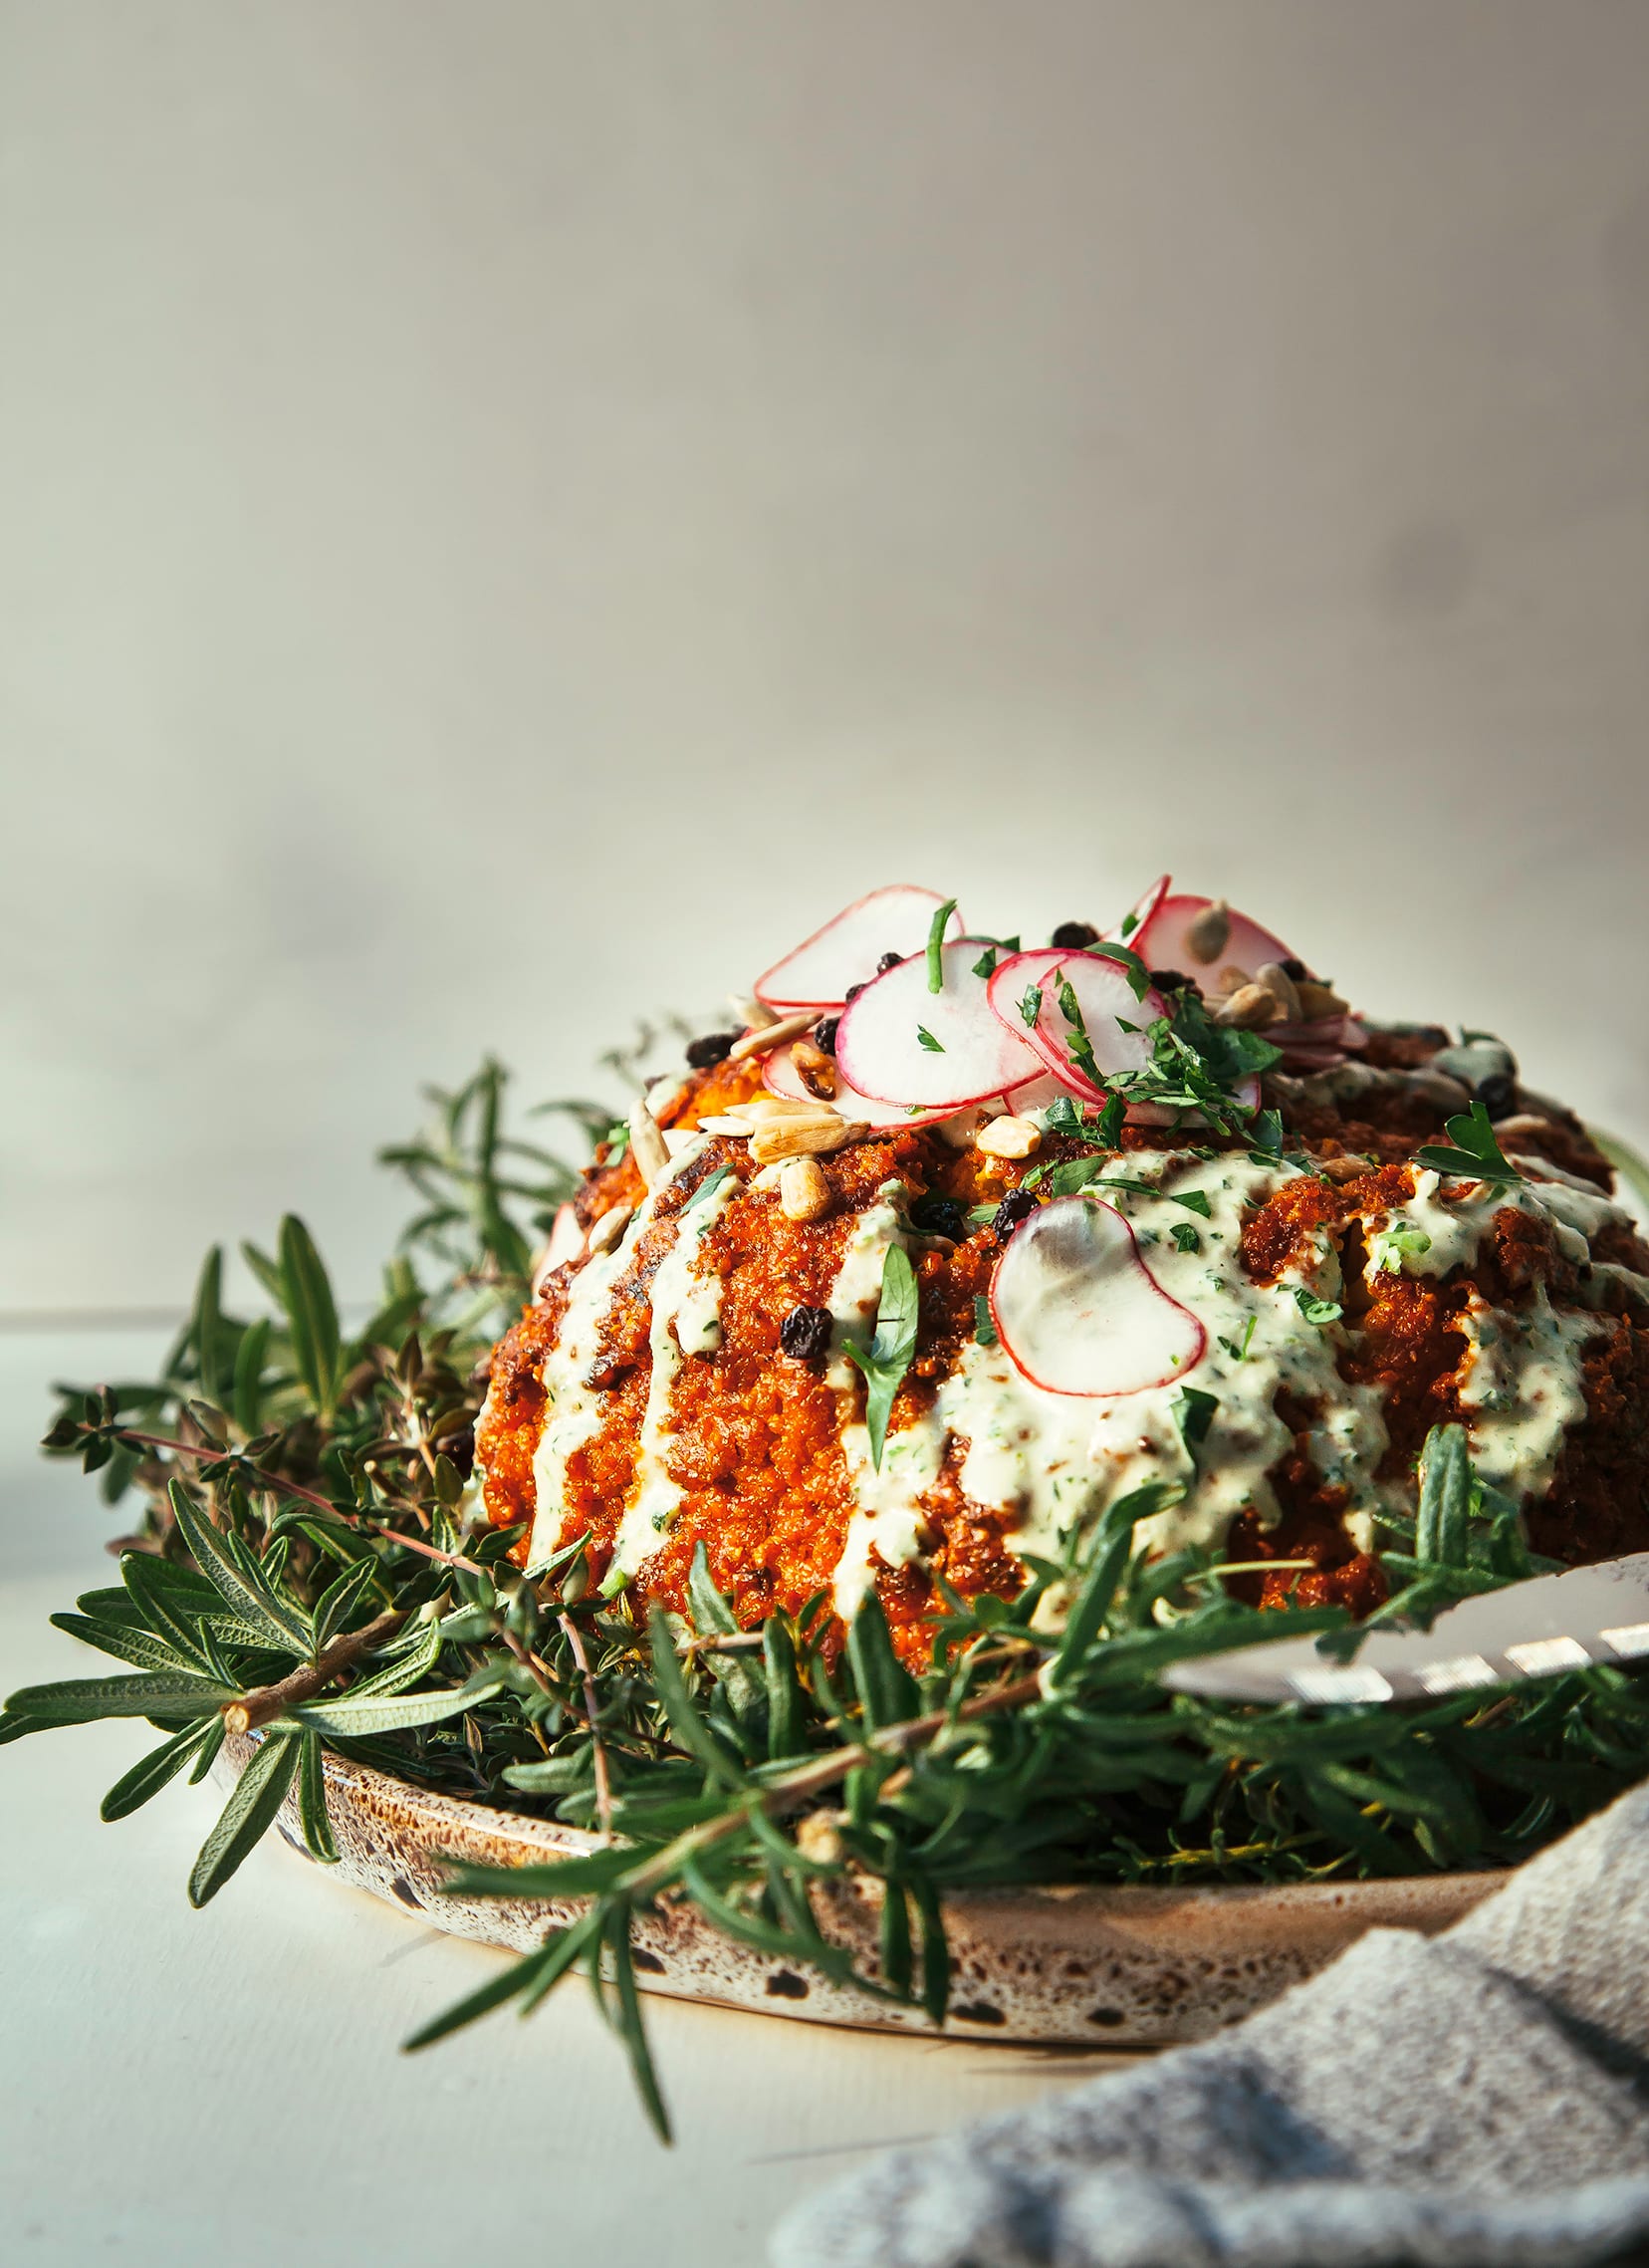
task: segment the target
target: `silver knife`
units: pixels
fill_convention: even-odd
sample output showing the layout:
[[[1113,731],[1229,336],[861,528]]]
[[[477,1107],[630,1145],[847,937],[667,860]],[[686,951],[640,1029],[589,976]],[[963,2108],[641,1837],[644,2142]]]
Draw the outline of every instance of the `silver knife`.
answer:
[[[1349,1660],[1319,1651],[1317,1638],[1280,1639],[1178,1662],[1163,1670],[1163,1682],[1179,1690],[1230,1701],[1375,1702],[1445,1696],[1465,1689],[1521,1682],[1602,1662],[1616,1664],[1649,1656],[1649,1551],[1474,1595],[1440,1614],[1427,1632],[1399,1624],[1368,1631]]]

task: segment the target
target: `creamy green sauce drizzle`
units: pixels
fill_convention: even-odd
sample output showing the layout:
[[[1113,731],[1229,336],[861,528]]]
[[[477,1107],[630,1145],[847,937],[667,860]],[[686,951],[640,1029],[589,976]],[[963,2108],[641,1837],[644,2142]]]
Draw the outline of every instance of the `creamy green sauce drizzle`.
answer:
[[[680,1507],[683,1491],[669,1473],[667,1460],[673,1436],[671,1408],[676,1382],[689,1355],[711,1353],[720,1340],[721,1278],[699,1273],[702,1244],[741,1186],[731,1173],[708,1195],[696,1195],[675,1217],[677,1236],[652,1277],[649,1338],[651,1362],[647,1401],[638,1437],[636,1470],[631,1496],[614,1540],[613,1566],[632,1575],[657,1548]],[[697,1135],[672,1162],[671,1178],[704,1153],[710,1137]]]
[[[1649,1302],[1649,1279],[1618,1264],[1592,1261],[1590,1241],[1611,1225],[1632,1225],[1626,1211],[1543,1160],[1529,1157],[1518,1162],[1542,1178],[1508,1184],[1442,1182],[1433,1171],[1417,1172],[1413,1197],[1388,1213],[1385,1229],[1411,1230],[1430,1240],[1425,1249],[1404,1249],[1397,1255],[1404,1272],[1438,1278],[1475,1260],[1498,1212],[1511,1208],[1549,1225],[1559,1253],[1579,1270],[1578,1311],[1554,1308],[1543,1285],[1525,1309],[1500,1310],[1474,1295],[1461,1322],[1468,1348],[1459,1393],[1475,1466],[1486,1481],[1523,1500],[1536,1500],[1548,1490],[1567,1430],[1585,1417],[1584,1347],[1606,1326],[1602,1313],[1611,1283],[1630,1298]],[[1382,1248],[1376,1231],[1370,1255]]]
[[[540,1373],[545,1394],[545,1422],[534,1454],[535,1512],[528,1566],[541,1566],[565,1540],[567,1464],[570,1456],[601,1430],[609,1405],[607,1393],[589,1385],[589,1373],[598,1354],[600,1328],[608,1313],[612,1289],[629,1264],[642,1237],[654,1223],[659,1197],[698,1152],[683,1149],[635,1211],[613,1251],[590,1257],[577,1274],[562,1327]]]
[[[1140,1526],[1140,1541],[1155,1552],[1219,1544],[1240,1512],[1272,1527],[1282,1512],[1267,1476],[1293,1443],[1275,1403],[1285,1389],[1303,1414],[1308,1454],[1321,1480],[1346,1492],[1342,1523],[1355,1549],[1373,1549],[1376,1511],[1410,1508],[1413,1481],[1374,1478],[1389,1445],[1379,1387],[1349,1384],[1337,1368],[1346,1347],[1344,1322],[1311,1323],[1300,1301],[1341,1302],[1341,1259],[1326,1231],[1271,1286],[1250,1279],[1240,1252],[1244,1214],[1298,1174],[1293,1166],[1228,1156],[1199,1160],[1177,1151],[1134,1151],[1103,1169],[1149,1185],[1147,1192],[1095,1189],[1128,1219],[1160,1288],[1196,1315],[1207,1334],[1207,1351],[1187,1377],[1114,1399],[1052,1394],[1027,1381],[1001,1347],[968,1342],[928,1410],[887,1438],[878,1472],[857,1407],[862,1383],[840,1348],[873,1332],[886,1250],[925,1241],[909,1225],[905,1184],[889,1179],[852,1224],[828,1301],[834,1331],[825,1381],[839,1398],[841,1447],[853,1503],[832,1586],[836,1613],[851,1616],[878,1564],[906,1565],[932,1542],[933,1492],[950,1453],[965,1497],[1004,1516],[1004,1540],[1017,1552],[1050,1558],[1115,1499],[1151,1479],[1179,1483],[1182,1499]],[[1364,1269],[1372,1286],[1383,1268],[1436,1279],[1474,1262],[1497,1212],[1511,1205],[1545,1220],[1582,1279],[1577,1305],[1554,1308],[1543,1289],[1515,1314],[1474,1298],[1461,1322],[1467,1344],[1459,1395],[1475,1461],[1486,1480],[1524,1499],[1546,1492],[1567,1430],[1584,1417],[1583,1348],[1604,1323],[1596,1310],[1649,1300],[1649,1276],[1589,1257],[1591,1240],[1629,1214],[1553,1166],[1525,1160],[1540,1178],[1493,1188],[1416,1173],[1413,1197],[1369,1221]],[[657,1548],[683,1496],[668,1470],[674,1388],[688,1355],[713,1359],[720,1340],[721,1280],[701,1267],[704,1237],[733,1200],[774,1182],[772,1168],[748,1185],[733,1177],[685,1210],[652,1285],[651,1378],[633,1490],[615,1541],[615,1565],[633,1574]],[[586,1384],[614,1287],[654,1219],[659,1194],[705,1147],[700,1136],[680,1147],[615,1249],[581,1268],[558,1342],[544,1365],[547,1418],[534,1460],[537,1501],[531,1560],[541,1564],[563,1540],[567,1458],[603,1424],[608,1397]],[[1193,1451],[1184,1442],[1182,1382],[1216,1400],[1207,1430]],[[1349,1065],[1323,1079],[1354,1087],[1376,1076]],[[1206,1219],[1173,1201],[1190,1190],[1207,1198]]]
[[[1017,1549],[1053,1557],[1070,1532],[1100,1514],[1112,1500],[1152,1479],[1178,1482],[1186,1491],[1182,1501],[1141,1524],[1140,1539],[1156,1552],[1219,1543],[1236,1514],[1252,1508],[1263,1526],[1274,1525],[1281,1511],[1266,1474],[1291,1447],[1293,1436],[1273,1407],[1279,1388],[1289,1387],[1304,1408],[1323,1407],[1310,1428],[1310,1451],[1320,1474],[1350,1491],[1346,1527],[1361,1549],[1372,1535],[1372,1511],[1389,1495],[1371,1477],[1388,1444],[1377,1388],[1348,1386],[1334,1366],[1345,1339],[1341,1323],[1314,1326],[1305,1321],[1295,1293],[1337,1304],[1341,1287],[1337,1254],[1320,1238],[1303,1269],[1289,1269],[1273,1287],[1253,1283],[1239,1251],[1244,1211],[1296,1176],[1293,1169],[1226,1157],[1199,1162],[1176,1152],[1131,1152],[1116,1168],[1160,1193],[1114,1192],[1107,1198],[1133,1225],[1145,1262],[1162,1289],[1197,1316],[1208,1334],[1208,1350],[1183,1383],[1217,1398],[1208,1431],[1193,1453],[1182,1439],[1181,1380],[1119,1397],[1089,1399],[1047,1393],[1024,1379],[1001,1348],[971,1347],[939,1397],[954,1432],[968,1442],[960,1477],[966,1495],[1016,1515],[1007,1540]],[[1171,1201],[1175,1191],[1199,1190],[1209,1201],[1205,1220]],[[1199,1250],[1181,1250],[1171,1232],[1189,1220],[1199,1236]]]

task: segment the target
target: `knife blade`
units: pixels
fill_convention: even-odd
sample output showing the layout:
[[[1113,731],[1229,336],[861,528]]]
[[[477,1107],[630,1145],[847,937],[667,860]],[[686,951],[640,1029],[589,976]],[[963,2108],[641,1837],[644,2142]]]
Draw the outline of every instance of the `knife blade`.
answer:
[[[1377,1702],[1444,1696],[1473,1687],[1512,1684],[1604,1662],[1616,1665],[1649,1656],[1649,1551],[1474,1595],[1440,1614],[1428,1631],[1396,1624],[1369,1631],[1349,1660],[1321,1652],[1317,1638],[1280,1639],[1171,1664],[1162,1672],[1165,1684],[1204,1697],[1237,1701]]]

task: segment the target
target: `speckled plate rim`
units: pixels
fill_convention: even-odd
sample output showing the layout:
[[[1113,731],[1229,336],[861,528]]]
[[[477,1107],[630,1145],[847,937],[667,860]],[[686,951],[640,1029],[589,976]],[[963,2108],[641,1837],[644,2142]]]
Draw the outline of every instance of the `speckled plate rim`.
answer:
[[[1371,1927],[1444,1930],[1511,1878],[1505,1870],[1380,1881],[1176,1889],[1082,1885],[972,1890],[946,1896],[945,1911],[953,1958],[952,2030],[961,2037],[1031,2045],[1160,2047],[1209,2037],[1322,1967]],[[326,1790],[340,1861],[324,1871],[445,1931],[522,1952],[583,1910],[579,1899],[482,1899],[455,1895],[443,1886],[447,1861],[517,1867],[589,1852],[599,1839],[578,1829],[427,1790],[328,1752]],[[876,2030],[932,2030],[926,2016],[835,1985],[812,1970],[727,1939],[688,1904],[666,1902],[636,1923],[638,1981],[661,1994],[750,2011]],[[878,1885],[863,1883],[830,1890],[821,1923],[875,1974]],[[252,1752],[251,1739],[229,1737],[214,1770],[231,1782]],[[288,1845],[306,1857],[292,1797],[277,1822]]]

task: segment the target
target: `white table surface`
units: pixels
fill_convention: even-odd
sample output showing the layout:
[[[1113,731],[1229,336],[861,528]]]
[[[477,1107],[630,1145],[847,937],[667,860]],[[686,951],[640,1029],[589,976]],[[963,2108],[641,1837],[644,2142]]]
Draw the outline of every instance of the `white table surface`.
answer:
[[[891,2140],[927,2136],[1125,2061],[853,2032],[649,1999],[649,2024],[679,2136],[673,2151],[655,2143],[637,2108],[621,2053],[575,1981],[528,2023],[500,2015],[414,2059],[396,2049],[418,2022],[475,1986],[504,1955],[429,1930],[267,1842],[203,1913],[188,1908],[184,1879],[216,1809],[213,1789],[175,1786],[122,1824],[100,1825],[99,1798],[154,1736],[148,1727],[110,1723],[41,1735],[0,1750],[0,2255],[18,2262],[239,2267],[390,2259],[405,2268],[530,2249],[559,2266],[591,2254],[606,2268],[759,2264],[771,2224],[792,2199]],[[46,1623],[80,1591],[115,1580],[103,1543],[120,1527],[76,1466],[38,1459],[48,1379],[126,1375],[153,1358],[153,1333],[0,1333],[0,1506],[7,1577],[0,1589],[0,1685],[95,1673],[103,1661]]]

